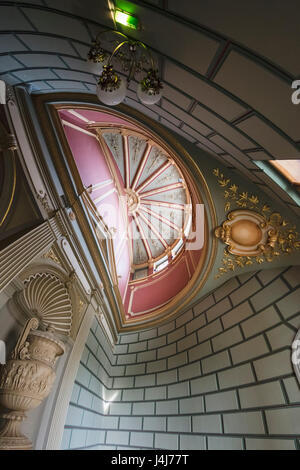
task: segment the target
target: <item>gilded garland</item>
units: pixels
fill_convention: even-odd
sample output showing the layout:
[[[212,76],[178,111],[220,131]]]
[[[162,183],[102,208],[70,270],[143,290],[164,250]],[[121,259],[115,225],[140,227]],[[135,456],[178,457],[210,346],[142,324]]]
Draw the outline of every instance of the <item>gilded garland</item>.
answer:
[[[295,225],[292,225],[277,212],[271,213],[270,207],[266,204],[260,202],[258,196],[244,191],[241,192],[236,184],[232,183],[230,178],[226,178],[218,169],[214,169],[213,173],[216,177],[219,185],[224,191],[224,196],[225,200],[224,211],[227,215],[227,220],[220,226],[215,229],[215,236],[223,241],[227,246],[224,251],[224,256],[222,260],[222,266],[218,268],[218,273],[215,277],[216,279],[228,272],[233,271],[237,268],[241,268],[246,267],[255,263],[271,262],[277,257],[284,254],[288,254],[296,250],[300,249],[300,241]]]

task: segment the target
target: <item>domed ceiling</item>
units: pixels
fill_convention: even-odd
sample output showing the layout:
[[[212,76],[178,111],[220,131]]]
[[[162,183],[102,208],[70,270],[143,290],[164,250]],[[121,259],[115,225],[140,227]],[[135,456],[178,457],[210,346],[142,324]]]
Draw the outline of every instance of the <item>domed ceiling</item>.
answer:
[[[117,112],[104,112],[92,107],[70,108],[70,106],[58,105],[58,111],[67,141],[85,190],[85,197],[89,199],[97,215],[95,229],[100,237],[103,230],[107,232],[112,241],[113,255],[113,263],[126,320],[148,315],[165,306],[181,292],[191,281],[195,282],[196,276],[203,250],[204,239],[196,248],[186,251],[186,244],[192,231],[193,205],[201,202],[190,177],[178,166],[178,156],[158,137],[133,121],[125,119]],[[205,220],[203,213],[198,222],[198,232],[204,231]],[[192,195],[189,187],[193,188]]]
[[[136,270],[145,267],[153,268],[156,261],[171,254],[171,250],[184,235],[184,231],[188,223],[188,212],[190,201],[189,193],[182,174],[172,158],[153,141],[149,140],[146,136],[130,129],[114,127],[108,129],[96,127],[104,140],[117,165],[126,197],[132,243],[132,268]]]

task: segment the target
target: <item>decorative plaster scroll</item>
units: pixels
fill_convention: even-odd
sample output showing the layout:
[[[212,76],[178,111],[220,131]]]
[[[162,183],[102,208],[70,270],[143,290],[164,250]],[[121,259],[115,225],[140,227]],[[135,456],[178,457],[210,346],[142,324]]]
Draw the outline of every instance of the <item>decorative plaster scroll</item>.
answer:
[[[1,251],[0,254],[0,292],[31,262],[44,251],[52,245],[55,240],[55,236],[48,223],[45,222],[24,235]]]
[[[225,222],[220,226],[215,229],[215,236],[223,241],[228,247],[227,249],[229,253],[240,256],[257,256],[263,253],[274,249],[278,238],[278,232],[275,225],[271,225],[271,222],[256,212],[248,210],[237,210],[229,213]]]
[[[42,177],[37,163],[35,158],[23,124],[19,109],[18,108],[14,101],[11,100],[7,103],[9,104],[8,109],[13,123],[17,138],[18,142],[22,142],[22,155],[30,176],[32,184],[35,189],[36,194],[39,199],[44,202],[46,199],[47,194],[47,190]],[[46,208],[47,212],[53,211],[54,208],[47,197]]]
[[[59,334],[69,335],[72,323],[72,303],[68,291],[62,282],[57,277],[52,274],[46,273],[38,273],[25,280],[25,286],[24,290],[17,294],[17,300],[19,304],[25,311],[28,315],[38,317],[41,323],[44,327],[51,325]]]
[[[59,259],[51,248],[50,250],[46,252],[43,256],[43,258],[52,260],[52,261],[61,266],[61,263]]]
[[[61,246],[74,270],[79,279],[87,294],[91,294],[91,288],[76,258],[70,245],[66,239],[61,240]]]
[[[240,191],[238,186],[231,182],[230,178],[226,178],[217,168],[212,173],[217,177],[219,186],[223,189],[226,202],[224,209],[226,213],[234,204],[239,208],[227,214],[228,219],[215,229],[215,236],[223,241],[229,247],[223,251],[225,252],[222,261],[223,266],[218,268],[218,273],[215,277],[216,279],[228,272],[233,271],[237,268],[247,267],[256,263],[260,264],[266,261],[271,262],[279,256],[289,254],[296,250],[300,250],[300,240],[296,227],[276,212],[271,213],[271,208],[266,204],[261,202],[257,195],[251,194],[245,191]]]

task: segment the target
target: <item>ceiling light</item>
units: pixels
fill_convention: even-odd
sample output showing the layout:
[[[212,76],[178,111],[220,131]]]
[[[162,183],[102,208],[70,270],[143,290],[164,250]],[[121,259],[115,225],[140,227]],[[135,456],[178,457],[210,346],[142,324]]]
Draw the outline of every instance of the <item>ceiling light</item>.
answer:
[[[161,99],[163,86],[159,76],[157,67],[155,65],[154,60],[147,46],[140,41],[130,39],[122,33],[112,30],[108,30],[98,34],[90,49],[88,56],[88,60],[98,63],[103,63],[103,69],[98,81],[97,90],[97,95],[100,101],[108,105],[116,105],[120,103],[125,99],[127,88],[131,80],[137,78],[140,74],[137,91],[137,95],[140,101],[146,105],[151,105],[156,103]],[[114,62],[119,65],[127,75],[127,81],[115,70]],[[114,50],[110,53],[106,52],[112,42]],[[100,36],[104,38],[100,43]]]

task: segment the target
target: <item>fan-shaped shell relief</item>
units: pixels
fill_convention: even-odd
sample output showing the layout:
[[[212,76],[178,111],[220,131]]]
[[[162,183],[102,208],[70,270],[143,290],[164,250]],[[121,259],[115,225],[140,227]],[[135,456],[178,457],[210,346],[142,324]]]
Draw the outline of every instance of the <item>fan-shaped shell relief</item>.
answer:
[[[192,229],[193,205],[198,202],[195,191],[191,191],[191,186],[187,172],[181,166],[178,157],[163,141],[145,129],[119,116],[93,109],[64,109],[62,105],[59,110],[62,125],[78,170],[93,208],[93,218],[98,237],[106,230],[111,235],[117,280],[127,320],[135,316],[146,314],[164,305],[183,289],[192,278],[200,258],[202,246],[198,250],[186,251],[186,243]],[[164,286],[159,281],[164,275]],[[109,250],[105,250],[109,261]],[[103,236],[100,245],[103,249]],[[200,222],[204,227],[204,219]]]
[[[54,275],[49,273],[37,273],[24,281],[25,286],[18,296],[18,301],[23,308],[29,315],[38,317],[41,324],[45,327],[51,325],[58,333],[62,334],[69,335],[72,323],[72,303],[68,291],[60,279]]]

